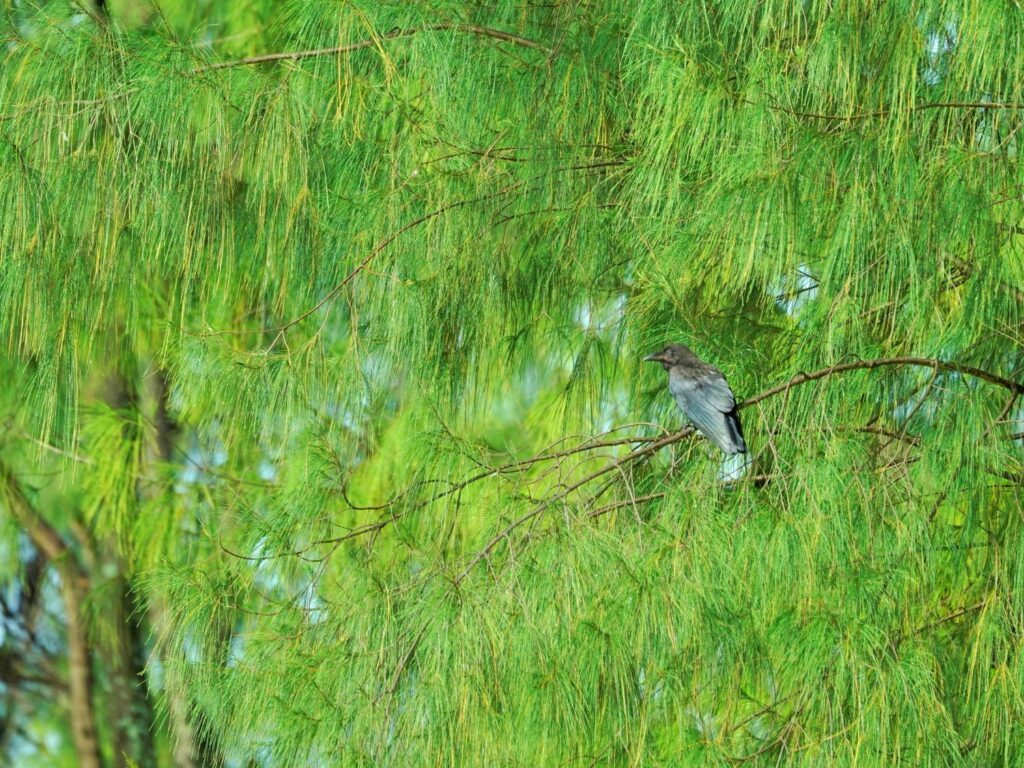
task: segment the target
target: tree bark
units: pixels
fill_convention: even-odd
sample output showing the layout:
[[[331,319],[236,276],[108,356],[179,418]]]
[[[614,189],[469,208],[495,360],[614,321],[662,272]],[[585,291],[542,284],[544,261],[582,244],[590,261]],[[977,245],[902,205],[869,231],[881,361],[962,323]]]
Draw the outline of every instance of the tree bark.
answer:
[[[89,582],[73,553],[57,531],[40,516],[28,500],[17,480],[6,464],[0,462],[0,481],[3,495],[10,513],[25,531],[35,546],[52,562],[60,577],[67,633],[69,692],[72,736],[80,768],[101,768],[100,754],[93,701],[93,681],[90,650],[83,619],[83,598]]]
[[[215,768],[224,764],[217,747],[192,723],[187,690],[169,665],[165,665],[164,692],[167,700],[174,764],[177,768]],[[142,477],[152,476],[158,464],[172,462],[176,426],[168,411],[168,389],[165,373],[159,370],[146,379],[147,387],[142,398],[155,429],[154,439],[145,446],[140,473]],[[148,608],[148,617],[153,632],[158,636],[165,635],[168,630],[168,612],[161,598],[155,596]],[[142,499],[153,493],[140,487],[139,494]],[[148,483],[148,488],[160,487],[157,483]]]
[[[114,632],[114,640],[107,667],[110,680],[110,707],[112,719],[115,765],[124,767],[153,768],[157,766],[153,734],[154,714],[148,696],[145,674],[145,654],[142,629],[132,608],[130,588],[126,580],[119,575],[112,599],[110,619]]]

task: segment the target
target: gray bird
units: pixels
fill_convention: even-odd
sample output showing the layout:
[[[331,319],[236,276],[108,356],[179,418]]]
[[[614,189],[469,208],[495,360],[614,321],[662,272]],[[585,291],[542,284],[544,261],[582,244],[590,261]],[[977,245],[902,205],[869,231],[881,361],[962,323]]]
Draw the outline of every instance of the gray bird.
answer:
[[[669,344],[663,350],[645,357],[645,361],[659,362],[669,375],[669,389],[679,407],[702,434],[728,455],[747,452],[733,393],[720,370],[698,358],[689,348],[680,344]]]

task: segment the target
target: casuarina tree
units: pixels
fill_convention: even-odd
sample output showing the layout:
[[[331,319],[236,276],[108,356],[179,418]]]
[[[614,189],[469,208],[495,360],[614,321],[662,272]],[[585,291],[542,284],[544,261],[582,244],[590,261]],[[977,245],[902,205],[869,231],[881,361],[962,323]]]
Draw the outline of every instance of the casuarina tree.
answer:
[[[23,766],[678,765],[1015,765],[1023,749],[1024,397],[1021,127],[1024,116],[1024,25],[1012,2],[525,2],[310,0],[241,3],[11,1],[3,7],[0,130],[0,761]],[[677,340],[720,369],[734,397],[750,461],[737,473],[692,432],[645,355]]]

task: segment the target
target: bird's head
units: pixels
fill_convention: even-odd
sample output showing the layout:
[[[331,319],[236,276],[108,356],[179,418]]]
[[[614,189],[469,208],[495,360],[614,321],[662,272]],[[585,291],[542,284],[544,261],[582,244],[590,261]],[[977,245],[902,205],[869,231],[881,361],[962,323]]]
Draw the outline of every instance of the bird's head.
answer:
[[[683,345],[674,343],[668,345],[658,352],[652,354],[645,357],[643,361],[655,362],[659,362],[665,370],[669,370],[672,366],[683,362],[694,357],[693,352]]]

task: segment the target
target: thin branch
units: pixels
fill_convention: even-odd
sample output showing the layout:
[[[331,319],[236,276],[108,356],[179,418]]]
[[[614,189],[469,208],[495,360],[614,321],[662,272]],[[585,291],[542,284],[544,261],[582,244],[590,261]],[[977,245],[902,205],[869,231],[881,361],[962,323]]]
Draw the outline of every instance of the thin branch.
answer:
[[[344,54],[379,45],[383,41],[412,36],[423,32],[451,30],[498,40],[541,51],[549,55],[555,55],[553,50],[531,39],[496,29],[474,25],[454,23],[439,23],[412,28],[399,29],[354,43],[333,47],[266,54],[197,66],[186,73],[192,76],[215,70],[247,66],[276,61],[295,61],[307,58]],[[61,106],[86,107],[98,106],[119,98],[127,97],[139,92],[142,88],[134,87],[124,91],[93,99],[61,101]],[[36,102],[16,105],[18,112],[0,115],[0,121],[13,119],[36,107]],[[39,101],[53,100],[51,96]]]
[[[694,433],[694,428],[688,427],[680,431],[655,441],[646,446],[608,464],[567,487],[554,496],[543,501],[526,514],[514,521],[489,541],[486,546],[475,555],[455,580],[456,587],[465,579],[476,564],[491,553],[501,541],[507,538],[514,530],[543,512],[554,503],[567,497],[574,491],[595,479],[615,470],[624,464],[654,453],[666,446],[680,441]]]
[[[963,365],[938,359],[907,356],[856,361],[834,365],[811,373],[801,373],[794,376],[787,382],[748,399],[737,406],[742,409],[806,382],[824,378],[833,374],[858,369],[872,369],[889,366],[912,366],[925,367],[972,376],[1004,388],[1015,394],[1024,394],[1024,384],[975,367]]]
[[[770,109],[788,114],[792,116],[841,122],[849,122],[868,119],[885,117],[896,112],[916,112],[937,109],[988,109],[1011,110],[1024,110],[1024,104],[1012,102],[929,102],[911,105],[905,108],[888,108],[867,112],[856,113],[849,115],[843,115],[807,112],[797,110],[777,104],[765,104],[749,101],[745,102],[757,106],[765,106]]]
[[[987,599],[983,599],[969,606],[965,606],[935,620],[914,628],[910,634],[919,634],[927,631],[947,622],[953,621],[965,615],[976,611],[984,607],[988,603]]]
[[[987,427],[982,436],[983,439],[987,437],[998,424],[1002,423],[1012,410],[1020,394],[1014,391],[1008,399],[1000,413],[992,423]]]
[[[593,510],[588,513],[586,517],[595,518],[614,510],[624,507],[632,506],[664,498],[665,493],[660,492],[643,496],[621,500],[604,505]]]
[[[883,445],[884,447],[894,440],[903,442],[912,445],[918,445],[921,441],[920,437],[880,427],[868,425],[868,426],[857,427],[852,429],[858,432],[879,435],[893,439]]]
[[[192,70],[192,74],[197,74],[202,72],[285,60],[292,61],[310,58],[344,54],[363,49],[377,46],[383,41],[407,37],[424,32],[450,30],[498,40],[541,51],[550,55],[554,52],[549,48],[533,40],[497,29],[474,25],[446,22],[402,29],[395,29],[385,34],[376,36],[354,43],[339,46],[298,51],[265,54],[200,66]]]
[[[422,508],[440,499],[457,493],[472,484],[489,477],[495,477],[529,468],[532,464],[559,459],[600,448],[656,442],[659,438],[639,436],[632,437],[607,440],[588,440],[572,448],[552,453],[541,453],[529,458],[488,469],[473,475],[415,504],[408,511]],[[353,528],[342,536],[329,539],[319,540],[312,545],[335,544],[369,533],[380,531],[390,523],[398,520],[406,512],[398,512],[378,521]],[[343,497],[353,510],[389,510],[412,491],[411,486],[382,504],[369,506],[357,506],[351,503],[343,492]],[[262,560],[272,556],[252,558],[228,552],[241,559]],[[301,554],[296,551],[288,554]],[[305,554],[308,548],[301,551]]]
[[[474,198],[462,199],[443,206],[419,217],[393,232],[375,246],[341,281],[334,285],[326,295],[312,307],[289,321],[278,327],[243,330],[225,330],[194,334],[188,334],[199,338],[206,338],[216,336],[233,336],[253,334],[281,334],[300,323],[328,304],[332,303],[346,286],[358,275],[365,270],[376,257],[403,234],[447,212],[472,204],[504,196],[521,188],[539,176],[533,177],[509,184],[494,192]],[[561,172],[599,169],[622,165],[623,160],[611,160],[585,164],[580,164],[558,168],[552,172]]]
[[[350,272],[338,283],[318,302],[314,306],[281,326],[274,328],[264,328],[252,330],[226,331],[221,331],[199,334],[200,338],[221,335],[242,335],[252,333],[282,333],[298,324],[335,299],[342,289],[367,267],[373,259],[399,237],[406,232],[446,212],[486,198],[478,198],[471,200],[460,200],[432,211],[406,224],[383,240]]]
[[[95,465],[95,461],[86,456],[83,456],[75,452],[66,450],[48,443],[34,436],[23,430],[19,430],[19,435],[23,438],[33,443],[44,450],[69,459],[79,463],[90,465]]]
[[[390,682],[386,690],[382,692],[374,699],[374,704],[383,696],[389,697],[389,707],[391,699],[397,691],[402,675],[419,646],[431,622],[427,620],[417,633],[405,654],[401,658],[395,669]]]

